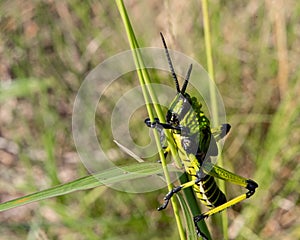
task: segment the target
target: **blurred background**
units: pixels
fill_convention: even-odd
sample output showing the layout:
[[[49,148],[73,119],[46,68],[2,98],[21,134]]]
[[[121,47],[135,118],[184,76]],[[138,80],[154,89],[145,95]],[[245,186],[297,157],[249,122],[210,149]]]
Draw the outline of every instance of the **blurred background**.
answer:
[[[232,127],[223,150],[225,168],[243,176],[254,179],[260,185],[257,193],[250,199],[229,209],[229,235],[231,239],[300,239],[299,201],[300,161],[300,97],[299,65],[300,53],[300,3],[292,0],[238,1],[209,0],[209,11],[216,84],[223,97],[228,121]],[[72,107],[77,92],[86,75],[103,60],[129,48],[127,38],[115,2],[106,0],[66,1],[47,0],[39,1],[1,0],[0,5],[0,200],[2,202],[85,176],[87,172],[78,157],[72,138]],[[0,214],[0,239],[179,239],[172,209],[161,212],[155,211],[165,193],[165,189],[145,194],[127,194],[107,188],[97,188],[89,191],[79,192],[6,211]],[[127,0],[125,4],[137,37],[141,47],[161,47],[159,32],[163,32],[168,40],[169,47],[194,58],[206,68],[206,64],[201,5],[200,1],[179,2],[171,1],[141,1]],[[133,73],[124,76],[122,84],[112,86],[103,99],[107,107],[97,111],[96,123],[103,135],[101,139],[108,154],[117,161],[126,161],[126,158],[112,141],[107,117],[112,107],[113,94],[121,89],[128,89],[138,85],[137,75]],[[133,118],[130,127],[134,140],[142,143],[150,140],[137,130],[143,129],[144,113],[139,113],[140,118]],[[228,199],[243,193],[244,189],[227,184]],[[209,227],[216,239],[221,239],[213,222]],[[170,80],[165,73],[162,78]]]

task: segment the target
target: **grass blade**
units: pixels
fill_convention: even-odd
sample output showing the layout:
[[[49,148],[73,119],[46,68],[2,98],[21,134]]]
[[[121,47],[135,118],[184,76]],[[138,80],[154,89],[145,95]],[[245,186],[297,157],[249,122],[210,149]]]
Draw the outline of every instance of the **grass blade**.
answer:
[[[15,199],[5,202],[0,204],[0,212],[30,203],[46,199],[63,195],[77,191],[90,189],[108,184],[111,184],[127,180],[131,180],[140,178],[142,173],[144,177],[145,176],[149,176],[155,174],[161,174],[162,172],[161,165],[157,163],[137,163],[139,164],[134,164],[120,168],[113,168],[96,174],[83,177],[76,180],[31,194]],[[174,168],[170,168],[169,171],[178,171]]]
[[[137,70],[140,83],[144,97],[146,105],[147,110],[151,121],[154,121],[154,115],[152,110],[150,106],[150,101],[149,96],[151,97],[154,108],[158,117],[161,122],[164,122],[164,114],[163,114],[154,91],[153,90],[150,83],[150,78],[148,73],[143,63],[143,60],[139,51],[138,47],[139,47],[124,4],[122,0],[116,0],[116,3],[123,21],[126,31],[135,62]],[[166,162],[160,142],[160,140],[157,130],[154,131],[154,136],[161,161],[169,192],[172,188],[172,185]],[[171,198],[171,202],[173,207],[174,215],[176,220],[178,231],[179,231],[180,239],[185,239],[184,232],[181,220],[179,214],[179,208],[174,198]],[[175,147],[172,143],[168,143],[170,144],[172,155],[177,159],[174,161],[180,162],[178,158],[176,158],[177,154],[176,153]],[[164,131],[168,139],[170,139],[170,134],[168,131]],[[147,84],[147,89],[145,85],[145,84]]]
[[[181,194],[178,194],[176,195],[178,199],[181,206],[182,211],[186,222],[187,230],[187,239],[192,240],[197,240],[196,232],[193,220],[192,215],[188,206],[186,202]]]
[[[212,55],[211,36],[210,32],[210,28],[208,12],[207,0],[203,0],[201,1],[202,5],[203,21],[204,27],[204,32],[205,44],[207,63],[208,73],[213,83],[214,81],[214,71]],[[210,88],[210,92],[212,111],[212,123],[214,127],[218,124],[219,121],[218,116],[218,109],[215,92],[211,86]],[[228,232],[227,227],[228,223],[228,219],[226,210],[222,212],[221,211],[221,216],[223,233],[224,239],[228,239]],[[221,190],[226,194],[225,182],[223,181],[218,181]],[[218,163],[220,166],[224,166],[223,165],[222,157],[218,157]],[[217,142],[218,146],[220,145]]]

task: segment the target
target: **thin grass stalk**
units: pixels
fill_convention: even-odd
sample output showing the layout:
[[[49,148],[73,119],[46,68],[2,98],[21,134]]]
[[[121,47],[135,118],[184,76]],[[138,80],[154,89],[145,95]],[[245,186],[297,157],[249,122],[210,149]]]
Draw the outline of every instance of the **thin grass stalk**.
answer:
[[[116,4],[117,6],[124,24],[129,42],[132,50],[134,59],[137,69],[139,79],[146,105],[147,110],[151,121],[154,121],[154,115],[151,107],[150,106],[150,101],[149,94],[153,101],[153,105],[157,115],[160,121],[164,122],[164,116],[161,109],[154,91],[153,90],[150,83],[150,78],[148,73],[145,67],[140,53],[138,49],[139,47],[132,28],[126,9],[122,0],[116,0]],[[164,156],[157,131],[154,131],[154,135],[160,158],[162,162],[162,165],[168,187],[169,191],[172,189],[172,185],[167,167],[166,161]],[[185,235],[182,222],[179,213],[179,207],[177,203],[174,198],[171,198],[171,201],[173,208],[175,218],[180,237],[181,240],[185,239]],[[167,138],[171,136],[166,132]],[[174,152],[175,148],[173,147]]]
[[[162,111],[161,107],[156,96],[155,92],[152,87],[150,79],[148,72],[144,66],[143,60],[139,51],[139,46],[135,36],[131,25],[125,8],[125,12],[120,12],[122,18],[124,22],[128,21],[129,25],[125,25],[126,32],[129,38],[130,46],[134,54],[134,58],[135,62],[139,68],[138,67],[138,72],[140,84],[142,88],[144,96],[148,97],[147,93],[149,93],[153,103],[153,105],[160,122],[165,122],[165,116]],[[180,160],[176,151],[174,144],[170,139],[172,139],[171,135],[170,135],[169,131],[165,131],[166,136],[169,142],[171,152],[176,162],[177,166],[180,166]],[[150,102],[149,98],[145,98],[146,102],[147,112],[148,110],[150,120],[153,121],[154,119],[152,110],[150,110]],[[117,4],[121,2],[124,7],[123,1],[116,0]]]
[[[209,20],[207,0],[203,0],[201,1],[202,5],[203,20],[204,28],[205,47],[206,51],[207,65],[208,73],[212,81],[214,82],[214,70],[212,54],[211,37]],[[219,121],[218,116],[218,109],[216,96],[216,92],[215,92],[213,87],[210,87],[210,98],[212,105],[212,122],[213,126],[217,125]],[[224,239],[228,239],[228,221],[227,212],[223,211],[221,214],[222,226]],[[220,187],[224,193],[226,193],[225,182],[223,181],[218,181]],[[223,167],[223,162],[222,157],[218,157],[218,164]]]

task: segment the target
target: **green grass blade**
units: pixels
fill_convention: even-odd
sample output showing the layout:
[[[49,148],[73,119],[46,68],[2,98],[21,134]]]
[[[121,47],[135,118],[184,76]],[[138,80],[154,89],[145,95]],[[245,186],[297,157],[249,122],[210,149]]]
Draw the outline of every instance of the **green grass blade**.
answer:
[[[212,81],[213,83],[214,81],[214,71],[212,54],[211,37],[209,20],[208,11],[207,0],[202,0],[202,10],[203,16],[204,32],[205,44],[207,63],[208,73]],[[213,87],[210,87],[210,95],[212,111],[212,123],[214,127],[217,126],[219,121],[218,116],[218,108],[216,98],[216,92],[215,92]],[[222,227],[224,239],[228,239],[228,228],[227,230],[228,223],[228,219],[226,210],[221,213],[221,215]],[[222,191],[226,194],[225,182],[223,181],[218,181],[218,183]],[[218,157],[218,163],[220,166],[224,166],[223,165],[222,157]],[[218,146],[220,145],[217,142]]]
[[[161,122],[165,121],[163,113],[157,98],[151,86],[150,78],[148,73],[143,63],[143,60],[139,50],[139,47],[131,24],[125,7],[123,1],[119,0],[116,0],[116,3],[123,21],[126,31],[135,62],[137,70],[140,83],[144,97],[148,113],[151,121],[154,121],[154,115],[152,110],[150,106],[150,101],[149,96],[151,97],[154,108],[158,117]],[[172,189],[172,185],[166,162],[160,142],[160,140],[157,130],[154,131],[154,136],[162,164],[162,169],[163,169],[169,191]],[[179,215],[179,208],[174,198],[171,198],[171,202],[173,207],[174,215],[176,220],[178,231],[179,231],[180,239],[185,239],[184,232],[180,216]],[[177,156],[175,149],[175,146],[172,145],[172,143],[168,143],[171,145],[172,156]],[[164,131],[168,139],[170,139],[170,134],[168,131]],[[147,84],[147,89],[145,85],[145,84]],[[178,157],[177,162],[179,163]]]
[[[128,180],[138,179],[142,176],[149,176],[155,174],[161,174],[162,172],[161,165],[157,163],[137,163],[139,164],[134,164],[120,168],[114,168],[92,175],[83,177],[74,181],[70,182],[47,189],[31,194],[15,199],[5,202],[0,204],[0,212],[30,203],[46,199],[63,195],[71,193],[76,191],[89,189],[105,185],[110,184],[116,183]],[[172,168],[168,171],[177,171],[176,169]]]
[[[187,228],[187,239],[192,240],[197,240],[196,232],[193,220],[193,217],[187,204],[185,200],[181,194],[178,194],[176,195],[181,206],[182,211],[183,213]]]

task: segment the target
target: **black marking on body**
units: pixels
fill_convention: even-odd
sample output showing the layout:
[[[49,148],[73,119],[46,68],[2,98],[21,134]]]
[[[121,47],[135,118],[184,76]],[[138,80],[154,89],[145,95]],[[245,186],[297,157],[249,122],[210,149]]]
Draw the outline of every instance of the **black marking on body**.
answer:
[[[226,198],[224,194],[219,188],[216,183],[214,178],[212,176],[206,175],[201,181],[198,185],[200,194],[203,196],[201,197],[205,200],[201,200],[209,207],[216,207],[221,205],[227,202]],[[204,191],[204,193],[200,191],[200,184]],[[204,196],[205,198],[202,197]]]

